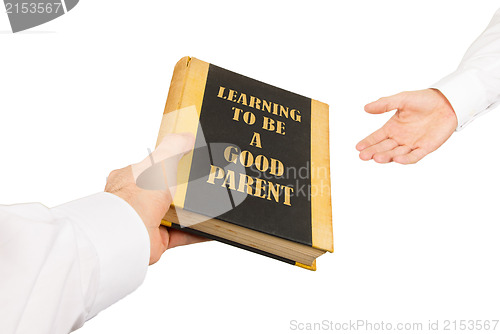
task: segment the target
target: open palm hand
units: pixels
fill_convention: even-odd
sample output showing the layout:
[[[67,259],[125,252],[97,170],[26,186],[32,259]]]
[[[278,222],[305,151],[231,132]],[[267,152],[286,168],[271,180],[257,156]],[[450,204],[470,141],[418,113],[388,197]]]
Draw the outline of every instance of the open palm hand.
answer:
[[[397,111],[384,126],[358,143],[356,147],[362,160],[373,160],[379,163],[388,163],[392,161],[403,164],[410,164],[415,163],[441,146],[452,134],[457,126],[457,118],[452,107],[446,98],[440,91],[433,89],[427,89],[418,91],[404,92],[388,97],[382,98],[365,106],[365,111],[372,114],[380,114],[393,110]]]

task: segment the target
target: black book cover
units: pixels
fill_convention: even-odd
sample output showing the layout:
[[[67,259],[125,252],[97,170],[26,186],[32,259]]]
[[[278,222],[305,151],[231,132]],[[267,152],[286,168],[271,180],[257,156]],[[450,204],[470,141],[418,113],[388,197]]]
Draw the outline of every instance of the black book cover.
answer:
[[[173,204],[177,212],[185,211],[216,219],[287,240],[327,251],[333,251],[333,241],[331,219],[328,125],[328,106],[320,102],[250,78],[193,58],[184,57],[176,66],[170,88],[158,141],[170,132],[192,132],[196,137],[195,149],[181,160],[176,191]],[[183,222],[179,213],[176,225],[196,229],[192,222]]]

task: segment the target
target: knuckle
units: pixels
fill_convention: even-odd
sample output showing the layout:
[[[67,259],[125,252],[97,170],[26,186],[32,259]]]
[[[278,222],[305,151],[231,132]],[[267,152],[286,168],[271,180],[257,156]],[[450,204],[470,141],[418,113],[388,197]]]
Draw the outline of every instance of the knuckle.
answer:
[[[121,178],[123,171],[120,169],[110,171],[105,188],[106,193],[107,192],[115,192],[122,188],[123,188],[123,183],[122,176]]]
[[[114,170],[110,172],[108,178],[109,179],[113,179],[117,178],[120,172],[120,170]]]

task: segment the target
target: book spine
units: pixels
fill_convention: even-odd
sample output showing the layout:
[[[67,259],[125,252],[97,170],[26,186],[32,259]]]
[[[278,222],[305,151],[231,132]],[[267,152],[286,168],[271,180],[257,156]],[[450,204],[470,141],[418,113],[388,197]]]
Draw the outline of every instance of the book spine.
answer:
[[[311,200],[312,247],[330,252],[333,252],[332,208],[331,199],[330,164],[329,131],[329,106],[316,100],[311,100],[311,189],[316,189],[316,193]]]
[[[170,86],[164,111],[164,115],[171,112],[179,109],[181,105],[187,78],[187,74],[191,58],[186,56],[181,59],[177,63],[175,67]],[[157,147],[159,145],[166,133],[162,133],[161,129],[156,144]]]

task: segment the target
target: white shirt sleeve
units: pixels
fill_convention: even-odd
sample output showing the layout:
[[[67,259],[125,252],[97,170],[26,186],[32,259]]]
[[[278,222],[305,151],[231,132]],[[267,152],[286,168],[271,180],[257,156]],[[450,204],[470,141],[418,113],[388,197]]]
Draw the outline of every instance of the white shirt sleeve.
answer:
[[[457,130],[460,130],[477,117],[494,108],[500,100],[500,8],[496,13],[486,29],[469,48],[456,71],[447,76],[431,87],[439,89],[447,98],[454,109],[457,116],[458,122]]]
[[[5,334],[46,334],[66,334],[82,326],[84,322],[136,289],[144,280],[150,258],[150,246],[147,230],[135,210],[119,197],[109,193],[99,193],[94,195],[49,209],[40,204],[26,204],[0,207],[0,333]]]

